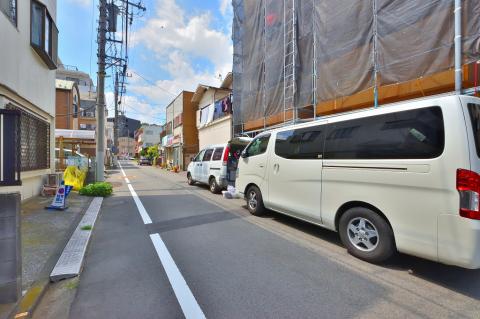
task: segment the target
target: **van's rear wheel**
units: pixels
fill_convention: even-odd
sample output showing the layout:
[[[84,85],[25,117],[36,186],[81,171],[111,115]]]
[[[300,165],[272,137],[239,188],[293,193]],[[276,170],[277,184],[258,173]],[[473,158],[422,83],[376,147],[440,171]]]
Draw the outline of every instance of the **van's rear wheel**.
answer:
[[[261,192],[258,187],[254,186],[250,186],[252,187],[249,187],[246,193],[247,205],[249,211],[252,215],[259,216],[263,215],[265,213],[265,209]]]
[[[339,231],[342,242],[350,253],[355,256],[366,261],[374,263],[380,263],[390,258],[396,251],[393,232],[390,226],[384,218],[370,209],[361,207],[356,207],[348,210],[341,216],[339,224]]]
[[[213,177],[211,177],[209,181],[209,185],[210,191],[214,194],[218,194],[220,192],[220,188],[217,183],[215,178]]]

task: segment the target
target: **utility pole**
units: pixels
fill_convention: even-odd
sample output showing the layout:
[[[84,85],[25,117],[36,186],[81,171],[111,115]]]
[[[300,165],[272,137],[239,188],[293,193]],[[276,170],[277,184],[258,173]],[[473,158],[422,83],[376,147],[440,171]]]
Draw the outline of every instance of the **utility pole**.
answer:
[[[97,122],[96,161],[96,181],[104,181],[105,140],[105,98],[104,94],[105,78],[105,60],[106,56],[105,52],[106,36],[107,27],[106,22],[107,15],[106,0],[99,0],[99,13],[98,36],[98,48],[97,52],[98,60],[97,87],[97,106],[96,104]]]
[[[118,148],[119,145],[118,140],[118,130],[119,126],[118,121],[119,121],[118,114],[119,116],[118,109],[118,84],[119,86],[118,79],[118,73],[117,71],[115,75],[114,92],[114,113],[115,111],[114,118],[114,139],[113,143],[115,151],[113,157],[114,155],[114,162],[115,166],[117,165],[119,149]]]

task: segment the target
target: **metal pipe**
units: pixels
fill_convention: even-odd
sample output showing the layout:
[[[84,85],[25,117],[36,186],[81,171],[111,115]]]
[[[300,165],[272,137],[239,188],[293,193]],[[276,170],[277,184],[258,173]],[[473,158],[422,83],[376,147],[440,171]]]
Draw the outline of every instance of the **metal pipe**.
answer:
[[[462,80],[463,76],[462,71],[462,46],[461,21],[462,23],[461,8],[462,10],[461,0],[455,0],[454,18],[455,20],[455,33],[454,42],[455,54],[454,58],[455,66],[455,88],[456,94],[462,94]]]
[[[374,107],[377,108],[378,106],[378,74],[377,53],[378,30],[377,9],[377,5],[376,0],[373,0],[373,69],[374,91]]]

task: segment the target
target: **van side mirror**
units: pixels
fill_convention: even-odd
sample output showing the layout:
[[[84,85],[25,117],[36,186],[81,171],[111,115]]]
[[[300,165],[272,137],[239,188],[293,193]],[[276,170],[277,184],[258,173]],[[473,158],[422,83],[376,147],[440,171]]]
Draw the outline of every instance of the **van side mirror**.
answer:
[[[245,150],[241,152],[241,157],[243,158],[247,158],[248,156],[247,152]]]
[[[195,157],[191,157],[190,160],[191,162],[195,162]]]

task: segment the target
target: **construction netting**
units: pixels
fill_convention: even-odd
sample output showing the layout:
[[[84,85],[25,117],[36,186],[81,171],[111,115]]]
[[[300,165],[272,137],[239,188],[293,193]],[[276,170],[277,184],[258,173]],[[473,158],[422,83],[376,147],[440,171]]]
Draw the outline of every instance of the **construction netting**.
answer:
[[[291,108],[302,109],[304,117],[314,117],[315,107],[324,102],[351,95],[374,88],[409,81],[452,69],[454,65],[454,0],[281,0],[232,0],[234,15],[232,38],[234,47],[233,68],[234,125],[238,125],[284,113]],[[462,0],[462,57],[464,65],[480,60],[480,0]]]

